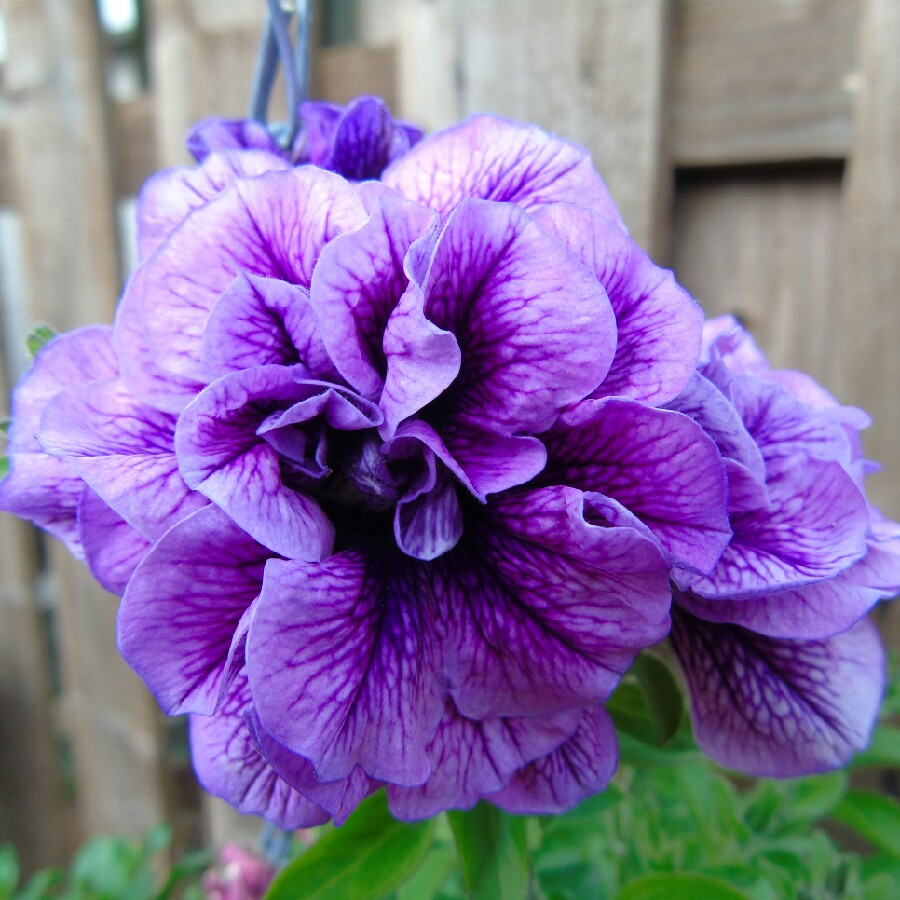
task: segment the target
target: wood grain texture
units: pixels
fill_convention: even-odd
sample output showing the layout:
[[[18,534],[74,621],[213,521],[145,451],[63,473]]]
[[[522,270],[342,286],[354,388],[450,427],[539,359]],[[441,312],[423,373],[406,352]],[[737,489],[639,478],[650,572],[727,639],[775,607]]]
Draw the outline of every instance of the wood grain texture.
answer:
[[[900,518],[900,280],[900,58],[900,5],[894,0],[867,0],[859,33],[862,82],[855,100],[853,141],[843,200],[843,243],[841,288],[835,316],[840,339],[835,346],[834,360],[835,380],[843,396],[854,398],[872,414],[875,423],[865,437],[866,453],[884,464],[884,470],[870,478],[870,495],[894,519]]]
[[[32,527],[6,514],[0,514],[0,691],[0,843],[13,842],[25,873],[66,861],[72,848],[71,808],[64,795],[49,649],[47,623],[40,601],[39,581],[40,565],[37,533]],[[0,397],[9,396],[6,374],[0,365]]]
[[[819,170],[789,170],[767,175],[750,172],[692,173],[677,179],[673,222],[674,266],[677,277],[700,303],[708,316],[730,313],[741,317],[775,366],[804,370],[834,389],[831,367],[835,338],[834,313],[839,293],[838,272],[841,239],[840,204],[840,168],[826,167]],[[863,403],[863,397],[846,397],[848,401]]]
[[[517,0],[405,0],[400,36],[401,113],[431,129],[444,126],[472,112],[487,111],[534,123],[588,146],[637,240],[645,246],[660,250],[663,232],[659,226],[667,196],[668,173],[662,154],[662,115],[669,4],[662,0]]]
[[[851,93],[857,81],[855,36],[861,0],[678,0],[675,4],[672,74],[671,141],[673,162],[679,167],[846,157],[851,141]]]
[[[121,285],[114,200],[111,125],[103,88],[101,46],[95,4],[90,0],[7,0],[4,10],[9,36],[9,139],[19,187],[18,196],[24,235],[23,263],[28,290],[26,318],[48,321],[60,331],[97,321],[111,321]],[[115,637],[116,599],[99,589],[84,567],[53,541],[48,570],[57,617],[63,685],[63,719],[74,753],[78,807],[84,833],[140,834],[164,818],[154,702],[118,654]]]

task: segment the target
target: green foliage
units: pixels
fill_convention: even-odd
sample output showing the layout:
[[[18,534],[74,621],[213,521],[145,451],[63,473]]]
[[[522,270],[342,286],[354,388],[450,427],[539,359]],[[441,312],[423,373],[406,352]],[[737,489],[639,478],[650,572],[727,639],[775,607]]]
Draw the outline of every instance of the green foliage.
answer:
[[[516,900],[526,896],[531,875],[529,868],[526,837],[525,818],[506,815],[496,808],[481,802],[470,812],[451,811],[448,816],[456,840],[465,888],[470,896],[487,900]]]
[[[432,822],[405,824],[391,818],[383,792],[379,792],[364,802],[341,829],[332,829],[285,867],[274,881],[266,895],[271,900],[321,900],[353,897],[357,900],[375,900],[388,894],[410,878],[422,863],[431,845]]]
[[[645,653],[626,676],[608,705],[619,734],[622,764],[610,788],[564,815],[552,817],[512,817],[487,804],[437,818],[428,833],[391,851],[397,830],[422,827],[392,823],[384,799],[373,798],[341,829],[327,831],[284,872],[316,871],[344,890],[301,893],[299,878],[268,898],[336,896],[387,897],[396,900],[464,900],[468,898],[525,898],[529,900],[675,900],[700,897],[704,900],[833,900],[865,897],[877,900],[900,897],[900,805],[891,798],[851,788],[847,771],[787,780],[752,779],[723,772],[700,753],[693,741],[681,690],[665,663]],[[900,731],[888,719],[900,713],[900,669],[895,661],[883,720],[868,750],[853,763],[858,768],[900,763]],[[851,853],[838,846],[831,823],[850,829],[873,846],[870,854]],[[392,880],[370,867],[375,859],[394,866]],[[355,880],[360,869],[368,875],[362,882]]]
[[[14,850],[10,847],[0,848],[0,900],[47,900],[54,897],[63,900],[169,900],[180,889],[190,884],[209,866],[208,854],[193,854],[185,857],[172,869],[162,885],[158,876],[158,858],[170,845],[170,832],[167,826],[161,825],[151,831],[141,842],[115,837],[98,837],[85,844],[77,853],[68,872],[53,868],[39,871],[24,885],[19,885],[19,868]]]

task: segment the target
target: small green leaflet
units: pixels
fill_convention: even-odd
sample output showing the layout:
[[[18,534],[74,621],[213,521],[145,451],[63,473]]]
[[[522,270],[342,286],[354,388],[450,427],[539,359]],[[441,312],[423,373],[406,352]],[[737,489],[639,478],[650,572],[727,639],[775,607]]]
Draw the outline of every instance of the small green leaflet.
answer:
[[[26,340],[27,347],[32,357],[36,356],[57,334],[52,328],[46,325],[38,325]]]
[[[384,792],[380,791],[359,806],[344,826],[330,831],[283,869],[276,877],[265,896],[265,900],[341,900],[352,897],[356,900],[375,900],[389,894],[411,877],[424,860],[431,844],[433,822],[427,821],[412,824],[396,821],[390,814]]]

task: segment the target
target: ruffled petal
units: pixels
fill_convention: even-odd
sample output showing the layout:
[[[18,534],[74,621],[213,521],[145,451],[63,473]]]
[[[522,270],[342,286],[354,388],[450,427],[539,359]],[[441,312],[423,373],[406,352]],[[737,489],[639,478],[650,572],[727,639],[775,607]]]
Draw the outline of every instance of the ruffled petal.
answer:
[[[383,197],[363,227],[338,237],[324,248],[312,279],[311,301],[321,323],[322,337],[332,360],[346,380],[365,396],[377,397],[383,388],[387,365],[382,343],[387,322],[408,286],[409,278],[404,269],[404,258],[411,245],[434,225],[435,214],[419,205],[399,198]]]
[[[542,815],[563,813],[588,797],[606,789],[618,765],[618,748],[613,722],[602,707],[593,707],[582,713],[575,733],[557,748],[517,771],[503,789],[486,798],[509,812],[521,815]]]
[[[202,382],[205,372],[200,346],[202,333],[214,304],[240,273],[280,279],[308,289],[316,261],[325,245],[335,236],[362,224],[366,215],[356,191],[341,178],[313,167],[303,167],[283,172],[270,172],[253,179],[239,179],[212,201],[194,212],[144,264],[143,323],[156,362],[164,371]]]
[[[264,728],[290,750],[310,760],[322,782],[346,778],[358,764],[372,778],[408,785],[423,783],[432,772],[425,746],[441,714],[430,616],[420,596],[426,576],[422,563],[406,562],[399,554],[346,552],[335,554],[319,564],[273,560],[267,568],[261,597],[248,638],[247,658],[254,699]]]
[[[144,260],[163,243],[191,212],[213,199],[238,178],[254,177],[269,171],[289,169],[289,162],[271,149],[244,149],[239,152],[219,150],[204,156],[202,164],[196,168],[173,168],[164,170],[151,177],[143,186],[137,200],[136,215],[139,258]]]
[[[428,818],[446,809],[470,809],[483,797],[505,786],[516,770],[552,751],[571,736],[580,718],[580,711],[574,710],[550,716],[472,720],[459,715],[451,700],[446,700],[444,715],[429,743],[428,750],[434,772],[426,783],[418,787],[387,786],[387,794],[392,814],[398,818],[407,820]]]
[[[225,800],[243,814],[259,815],[285,829],[317,826],[329,821],[328,813],[288,785],[278,774],[257,747],[245,719],[252,702],[245,676],[236,679],[218,713],[209,717],[196,715],[190,716],[190,741],[192,761],[199,781],[208,792]]]
[[[584,494],[570,487],[549,487],[516,496],[504,495],[491,502],[477,522],[468,522],[459,548],[430,565],[442,565],[432,576],[448,643],[444,661],[444,679],[461,714],[477,719],[499,716],[544,715],[605,700],[640,649],[653,644],[667,633],[670,598],[668,565],[653,540],[632,528],[591,526],[584,519]]]
[[[616,342],[615,320],[604,290],[587,269],[569,257],[562,246],[513,205],[467,199],[453,212],[438,241],[421,285],[425,298],[425,314],[437,327],[455,334],[462,354],[459,376],[439,402],[440,410],[424,410],[423,418],[437,417],[445,421],[461,415],[500,434],[535,433],[548,429],[565,405],[584,398],[601,382],[612,360]]]
[[[524,125],[493,116],[477,115],[426,139],[385,171],[382,180],[405,196],[447,215],[466,198],[472,197],[516,204],[527,211],[548,203],[567,202],[590,208],[625,227],[606,187],[593,168],[589,154],[584,148],[552,136],[534,126]]]
[[[285,365],[302,364],[313,377],[340,382],[340,377],[334,367],[322,342],[319,322],[309,302],[309,293],[305,289],[278,279],[267,278],[241,273],[213,306],[202,339],[202,355],[211,378],[257,366],[270,364]]]
[[[883,651],[876,628],[865,619],[844,632],[822,641],[785,640],[761,636],[738,626],[708,623],[679,610],[673,614],[672,640],[690,688],[692,720],[696,739],[701,749],[719,764],[758,776],[793,777],[840,767],[867,744],[877,716],[885,680]]]
[[[638,517],[655,534],[674,562],[706,573],[712,569],[731,537],[726,505],[726,471],[714,443],[692,419],[676,412],[648,407],[631,400],[609,399],[600,401],[585,401],[572,408],[544,439],[549,455],[548,468],[540,475],[540,482],[568,485],[587,492],[594,492],[613,498]]]
[[[205,497],[190,490],[180,475],[174,451],[175,418],[135,400],[117,378],[61,392],[48,405],[42,421],[40,441],[48,453],[65,458],[76,472],[124,519],[150,541],[156,540],[172,525],[208,502]]]
[[[846,472],[836,463],[807,458],[800,466],[788,459],[778,459],[767,464],[767,486],[770,504],[767,508],[735,513],[730,517],[734,536],[714,569],[707,575],[696,576],[676,575],[676,582],[705,597],[732,598],[759,596],[804,585],[835,576],[864,555],[868,513],[865,499]]]
[[[196,512],[165,534],[134,573],[123,598],[118,617],[118,639],[120,651],[156,697],[163,710],[170,715],[192,712],[209,715],[219,706],[230,676],[227,665],[233,642],[242,639],[238,623],[261,589],[265,560],[272,554],[244,533],[213,505]]]
[[[92,574],[105,590],[118,596],[122,595],[131,576],[152,546],[137,530],[132,527],[89,488],[84,487],[78,508],[79,529],[86,562]]]
[[[702,312],[687,292],[677,284],[671,271],[657,267],[623,230],[619,224],[580,206],[554,204],[535,211],[535,218],[541,226],[561,240],[571,254],[592,271],[606,290],[616,316],[618,337],[615,357],[606,378],[593,396],[628,396],[653,405],[672,399],[686,386],[695,368],[701,347]]]

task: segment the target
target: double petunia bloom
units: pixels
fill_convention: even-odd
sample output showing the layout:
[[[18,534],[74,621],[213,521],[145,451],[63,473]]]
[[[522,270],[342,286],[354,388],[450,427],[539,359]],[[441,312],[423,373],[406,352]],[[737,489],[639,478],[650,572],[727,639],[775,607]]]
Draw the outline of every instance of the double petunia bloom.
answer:
[[[345,110],[308,106],[302,141],[287,155],[250,123],[206,122],[191,138],[200,166],[163,172],[147,184],[137,206],[141,262],[125,290],[114,329],[98,326],[60,336],[44,349],[14,396],[10,474],[0,485],[0,504],[59,536],[122,601],[118,630],[122,652],[170,714],[190,713],[194,764],[208,790],[286,827],[344,820],[364,797],[384,784],[395,816],[416,819],[486,799],[514,812],[559,812],[605,787],[617,764],[616,735],[603,705],[638,652],[671,636],[690,689],[696,738],[715,760],[750,772],[789,775],[840,765],[867,741],[883,688],[882,650],[865,612],[900,587],[900,529],[866,504],[858,430],[868,421],[798,373],[772,371],[737,322],[704,322],[694,300],[632,242],[586,151],[529,126],[481,115],[425,140],[368,97]]]

